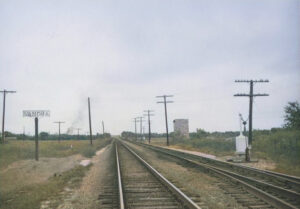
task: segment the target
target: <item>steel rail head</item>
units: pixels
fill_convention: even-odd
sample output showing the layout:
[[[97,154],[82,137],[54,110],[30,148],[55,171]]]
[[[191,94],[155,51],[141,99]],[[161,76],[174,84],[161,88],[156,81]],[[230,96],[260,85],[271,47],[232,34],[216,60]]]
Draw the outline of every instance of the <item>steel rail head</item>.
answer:
[[[247,170],[251,172],[255,172],[259,174],[272,176],[283,182],[288,183],[294,184],[298,187],[300,187],[300,178],[296,176],[293,176],[275,172],[266,170],[262,170],[255,168],[250,167],[242,165],[238,165],[228,162],[221,161],[216,159],[212,159],[201,156],[196,155],[189,153],[182,152],[177,150],[171,150],[167,148],[158,147],[154,145],[144,144],[140,144],[144,146],[155,147],[156,149],[167,150],[171,152],[178,153],[185,155],[190,157],[197,158],[205,160],[209,162],[213,162],[219,165],[228,166],[229,166],[232,168],[242,169]]]
[[[121,142],[122,145],[138,159],[147,169],[169,189],[184,205],[185,206],[191,209],[201,209],[197,204],[186,195],[178,188],[168,180],[154,168],[136,153],[123,142]]]
[[[119,161],[118,152],[117,144],[115,142],[115,148],[116,158],[117,168],[118,180],[119,202],[120,209],[125,209],[125,205],[124,201],[123,192],[122,183],[121,174]]]
[[[274,196],[245,182],[226,173],[221,171],[221,169],[216,169],[212,166],[191,160],[168,152],[163,148],[150,145],[147,144],[137,143],[143,146],[147,147],[153,150],[161,152],[179,159],[185,160],[185,161],[202,167],[220,175],[230,179],[244,187],[250,192],[254,194],[256,196],[258,196],[269,204],[277,208],[283,208],[294,209],[298,208],[294,206],[289,203]]]

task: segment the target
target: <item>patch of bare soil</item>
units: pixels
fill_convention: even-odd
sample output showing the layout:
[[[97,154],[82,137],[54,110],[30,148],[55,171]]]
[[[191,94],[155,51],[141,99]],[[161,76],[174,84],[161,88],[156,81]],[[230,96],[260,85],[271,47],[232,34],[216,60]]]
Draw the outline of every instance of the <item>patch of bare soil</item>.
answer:
[[[201,201],[199,204],[202,209],[208,208],[221,209],[236,208],[240,209],[245,207],[236,202],[236,200],[219,187],[220,183],[220,180],[198,170],[194,168],[182,164],[172,158],[165,156],[144,148],[134,145],[129,145],[135,148],[134,149],[152,165],[159,171],[168,179],[172,182],[184,192],[189,196],[200,196]]]
[[[17,161],[11,164],[5,169],[0,172],[0,179],[1,191],[8,192],[17,188],[28,185],[45,181],[50,177],[54,175],[54,174],[58,174],[68,170],[79,164],[79,162],[85,158],[80,155],[74,155],[69,157],[61,158],[40,158],[39,161],[31,160],[25,160]]]
[[[274,170],[276,167],[276,163],[261,159],[262,160],[257,161],[259,162],[243,163],[239,163],[242,165],[255,168],[259,169],[268,170]]]
[[[163,147],[165,148],[179,151],[187,153],[192,154],[199,156],[200,156],[212,159],[216,159],[218,158],[214,155],[209,154],[197,151],[194,151],[186,150],[174,147],[169,147],[171,148]]]
[[[93,166],[91,168],[88,172],[86,176],[82,180],[80,188],[72,190],[73,189],[66,188],[64,194],[63,202],[59,204],[58,209],[94,209],[99,208],[100,204],[98,198],[102,186],[107,180],[107,178],[111,169],[108,168],[110,165],[112,149],[112,145],[109,145],[97,152],[96,154],[92,159]]]

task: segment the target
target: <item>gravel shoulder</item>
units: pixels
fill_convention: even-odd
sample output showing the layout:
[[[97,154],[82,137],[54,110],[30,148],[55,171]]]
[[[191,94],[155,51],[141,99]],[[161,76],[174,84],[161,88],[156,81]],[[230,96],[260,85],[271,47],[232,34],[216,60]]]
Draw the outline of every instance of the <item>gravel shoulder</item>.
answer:
[[[93,209],[100,208],[100,203],[98,197],[103,185],[109,180],[110,175],[110,171],[112,151],[112,144],[110,144],[96,153],[96,155],[92,159],[92,166],[86,175],[83,179],[79,188],[72,190],[68,189],[65,193],[65,197],[63,201],[57,208],[60,209],[82,209],[84,208],[89,209]]]
[[[259,169],[266,170],[274,170],[276,167],[276,163],[268,161],[260,158],[258,162],[244,163],[236,163],[237,165],[241,165]],[[232,156],[228,156],[218,157],[214,155],[209,154],[198,151],[192,151],[178,148],[162,146],[163,147],[167,149],[175,150],[187,153],[192,154],[199,156],[222,161],[227,161],[228,158],[232,158]]]

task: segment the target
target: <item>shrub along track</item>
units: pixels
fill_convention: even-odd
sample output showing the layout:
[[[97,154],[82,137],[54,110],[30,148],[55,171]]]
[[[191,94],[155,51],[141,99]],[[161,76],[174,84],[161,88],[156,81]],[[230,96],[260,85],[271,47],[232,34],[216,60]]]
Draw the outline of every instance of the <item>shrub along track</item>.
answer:
[[[152,150],[172,157],[185,162],[185,165],[194,166],[212,175],[217,176],[227,182],[225,185],[220,185],[220,187],[237,199],[238,202],[244,202],[244,205],[250,206],[253,208],[261,208],[265,207],[267,208],[271,206],[278,208],[299,208],[300,204],[299,186],[299,178],[282,174],[250,168],[248,167],[206,158],[182,152],[140,143],[134,143]],[[227,184],[231,181],[231,185]],[[260,200],[256,201],[258,197]]]

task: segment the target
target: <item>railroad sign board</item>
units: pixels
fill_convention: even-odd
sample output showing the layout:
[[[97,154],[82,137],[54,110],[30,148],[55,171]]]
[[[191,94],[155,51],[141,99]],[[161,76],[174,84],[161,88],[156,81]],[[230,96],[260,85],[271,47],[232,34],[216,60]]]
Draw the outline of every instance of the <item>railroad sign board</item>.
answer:
[[[50,111],[48,110],[23,110],[23,117],[50,117]]]

